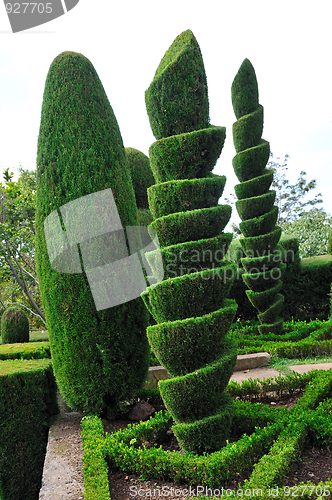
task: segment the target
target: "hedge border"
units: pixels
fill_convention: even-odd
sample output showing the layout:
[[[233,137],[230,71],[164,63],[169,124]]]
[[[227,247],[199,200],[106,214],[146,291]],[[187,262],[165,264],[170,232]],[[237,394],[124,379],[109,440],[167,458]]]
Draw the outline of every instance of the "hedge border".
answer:
[[[254,464],[259,455],[260,459],[255,467],[250,479],[245,484],[246,488],[259,488],[266,477],[271,478],[276,485],[281,481],[286,469],[284,462],[289,464],[297,458],[300,448],[300,444],[316,417],[315,409],[319,403],[332,395],[332,370],[316,372],[309,381],[304,394],[290,411],[267,410],[272,412],[270,425],[257,429],[250,437],[245,434],[236,442],[217,452],[202,457],[189,453],[182,455],[178,452],[166,453],[161,448],[148,450],[139,446],[145,432],[152,436],[160,423],[164,432],[169,422],[169,416],[158,413],[155,418],[110,435],[106,434],[103,447],[98,447],[99,451],[95,458],[95,462],[85,469],[85,478],[93,477],[102,472],[94,469],[101,460],[99,454],[102,450],[103,458],[116,467],[129,472],[144,473],[145,478],[150,475],[155,479],[172,479],[176,481],[190,481],[210,487],[220,484],[220,480],[229,481],[235,472],[247,468],[250,462]],[[92,441],[88,439],[91,426],[98,429],[97,418],[92,416],[84,418],[82,422],[85,444],[85,453],[94,447],[94,442],[99,439],[96,433],[91,434]],[[236,402],[235,418],[239,410],[250,419],[253,414],[253,408],[261,408],[262,405],[247,404],[247,411],[243,402]],[[100,500],[110,500],[109,492],[99,496]],[[268,498],[266,485],[262,484],[265,488],[262,497]],[[328,438],[332,440],[332,421],[330,431]],[[271,447],[269,453],[263,454],[266,447]],[[325,489],[331,486],[332,482],[326,482]],[[97,498],[88,495],[85,500]],[[101,426],[97,432],[101,437]],[[235,493],[229,497],[236,497]],[[317,498],[311,494],[310,498]]]

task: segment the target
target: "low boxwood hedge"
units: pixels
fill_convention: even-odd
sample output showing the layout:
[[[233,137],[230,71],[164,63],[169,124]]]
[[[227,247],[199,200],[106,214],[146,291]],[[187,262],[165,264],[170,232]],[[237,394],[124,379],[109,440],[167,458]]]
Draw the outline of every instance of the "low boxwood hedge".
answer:
[[[331,397],[332,393],[332,370],[324,371],[318,370],[308,376],[292,376],[293,384],[289,381],[290,387],[300,380],[307,384],[304,394],[297,402],[291,410],[269,408],[257,403],[234,401],[233,430],[237,430],[240,439],[213,453],[200,456],[192,453],[166,452],[161,447],[148,449],[142,444],[144,440],[159,444],[173,421],[169,414],[160,412],[152,419],[103,437],[103,428],[100,420],[95,416],[84,417],[82,421],[84,449],[84,470],[86,499],[110,500],[110,496],[107,486],[107,462],[109,467],[124,471],[143,475],[145,479],[150,479],[205,486],[211,488],[227,487],[232,480],[236,479],[236,472],[253,471],[241,490],[227,490],[227,496],[232,497],[243,496],[245,490],[259,490],[261,498],[271,498],[271,488],[278,492],[278,498],[287,498],[290,488],[283,487],[283,480],[290,464],[297,459],[308,435],[319,442],[330,443],[332,439]],[[303,498],[319,498],[318,493],[332,487],[331,481],[313,488],[311,483],[303,485]],[[93,483],[95,488],[90,496],[89,492]]]

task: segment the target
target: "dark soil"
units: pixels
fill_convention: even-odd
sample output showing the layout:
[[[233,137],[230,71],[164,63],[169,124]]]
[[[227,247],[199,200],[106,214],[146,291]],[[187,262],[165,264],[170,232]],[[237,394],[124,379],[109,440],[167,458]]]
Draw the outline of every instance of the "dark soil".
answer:
[[[199,492],[194,485],[185,485],[172,482],[158,482],[158,480],[144,481],[138,475],[122,473],[114,470],[109,470],[109,483],[110,495],[112,500],[130,500],[134,498],[141,499],[165,498],[166,497],[181,500],[192,497],[199,496]],[[283,483],[287,486],[295,486],[301,482],[306,482],[311,481],[313,484],[317,484],[321,481],[325,482],[332,477],[332,456],[330,450],[320,450],[311,446],[304,449],[302,453],[301,458],[298,462],[294,463],[290,472]],[[283,396],[282,398],[272,397],[266,397],[260,400],[261,403],[277,407],[283,407],[292,408],[302,393],[291,396]],[[111,422],[103,421],[105,432],[113,432],[125,427],[132,422],[124,418],[124,419]],[[171,451],[181,450],[174,435],[170,429],[168,442],[163,445],[163,448]],[[235,490],[242,485],[245,479],[248,479],[250,474],[238,474],[237,478],[228,485],[224,486]]]

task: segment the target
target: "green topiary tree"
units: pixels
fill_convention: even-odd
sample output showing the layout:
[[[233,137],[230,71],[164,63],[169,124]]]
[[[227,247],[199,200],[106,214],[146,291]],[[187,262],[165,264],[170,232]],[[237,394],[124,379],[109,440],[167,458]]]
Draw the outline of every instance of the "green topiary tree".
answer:
[[[146,93],[146,101],[150,122],[157,141],[149,148],[150,161],[157,184],[148,188],[149,207],[154,218],[151,226],[158,234],[163,262],[159,261],[157,252],[147,253],[147,258],[155,274],[163,272],[165,280],[147,288],[142,297],[157,323],[147,329],[150,344],[157,358],[167,369],[172,377],[159,383],[161,395],[175,422],[173,430],[183,450],[199,453],[218,449],[228,437],[232,415],[232,401],[224,391],[236,364],[236,345],[226,336],[237,309],[236,302],[226,298],[237,266],[222,262],[233,235],[222,232],[231,215],[231,206],[218,204],[227,178],[215,175],[211,172],[221,152],[225,137],[225,128],[209,126],[206,78],[200,49],[192,32],[188,30],[177,37],[160,63],[153,81]]]
[[[101,288],[99,299],[107,302],[123,289],[117,282],[112,290],[108,288],[108,275],[104,280],[103,263],[109,259],[113,262],[128,257],[123,227],[136,225],[137,210],[134,193],[119,127],[100,80],[91,62],[82,55],[74,52],[64,52],[55,58],[48,72],[45,87],[38,144],[37,171],[36,250],[36,262],[42,297],[50,337],[53,366],[60,392],[70,406],[86,413],[100,414],[113,411],[119,402],[131,396],[145,382],[149,360],[149,345],[146,337],[147,313],[141,297],[116,305],[97,309],[91,289],[91,271],[101,269]],[[106,234],[104,212],[97,213],[93,201],[89,206],[89,195],[112,191],[119,219],[116,231]],[[44,230],[52,230],[52,222],[55,226],[54,233],[61,239],[63,251],[51,265]],[[124,279],[127,287],[135,279],[123,265]],[[108,215],[109,204],[98,207]]]
[[[9,306],[2,315],[1,320],[1,336],[3,344],[16,343],[22,343],[29,342],[29,321],[27,317],[21,310],[18,306]]]
[[[240,229],[245,237],[239,241],[247,258],[240,259],[246,271],[242,278],[250,290],[246,292],[250,301],[259,311],[258,317],[261,323],[258,328],[261,334],[269,332],[279,334],[283,333],[283,320],[279,317],[284,299],[280,292],[282,284],[280,277],[285,266],[282,262],[280,252],[274,253],[281,235],[281,228],[276,226],[278,207],[274,205],[276,192],[269,189],[273,180],[273,171],[265,168],[270,155],[270,147],[268,142],[261,139],[263,127],[263,109],[258,100],[258,87],[254,69],[249,60],[245,59],[232,83],[232,103],[237,120],[233,125],[233,141],[237,153],[233,160],[233,168],[241,184],[235,185],[235,192],[238,198],[236,207],[241,220]]]
[[[126,155],[129,165],[137,206],[137,225],[147,226],[152,222],[153,218],[149,209],[147,193],[147,188],[155,183],[155,182],[150,165],[149,158],[142,152],[136,149],[127,147],[125,150]]]

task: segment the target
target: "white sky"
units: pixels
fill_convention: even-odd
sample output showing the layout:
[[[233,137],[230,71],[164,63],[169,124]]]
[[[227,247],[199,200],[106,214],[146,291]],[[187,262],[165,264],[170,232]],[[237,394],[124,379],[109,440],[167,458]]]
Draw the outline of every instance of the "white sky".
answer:
[[[226,127],[227,137],[223,151],[213,172],[227,176],[225,195],[233,191],[233,186],[238,182],[233,172],[232,158],[235,154],[232,139],[232,125],[235,120],[231,102],[231,84],[243,60],[247,57],[252,62],[258,79],[260,102],[264,107],[265,120],[263,138],[269,141],[275,157],[290,154],[288,176],[291,182],[296,180],[301,170],[307,171],[307,180],[316,179],[318,189],[323,195],[323,207],[332,214],[332,117],[331,6],[330,0],[317,0],[311,3],[295,0],[208,0],[204,3],[191,0],[141,1],[80,0],[77,6],[65,15],[46,24],[24,32],[12,34],[4,5],[0,8],[0,167],[16,171],[21,163],[24,168],[35,169],[38,133],[44,85],[49,66],[57,55],[66,50],[79,52],[89,58],[98,73],[117,118],[125,146],[137,148],[146,154],[154,138],[151,131],[145,107],[144,92],[150,84],[161,58],[177,35],[188,28],[192,30],[201,48],[207,76],[212,124]],[[237,220],[235,207],[233,220]]]

